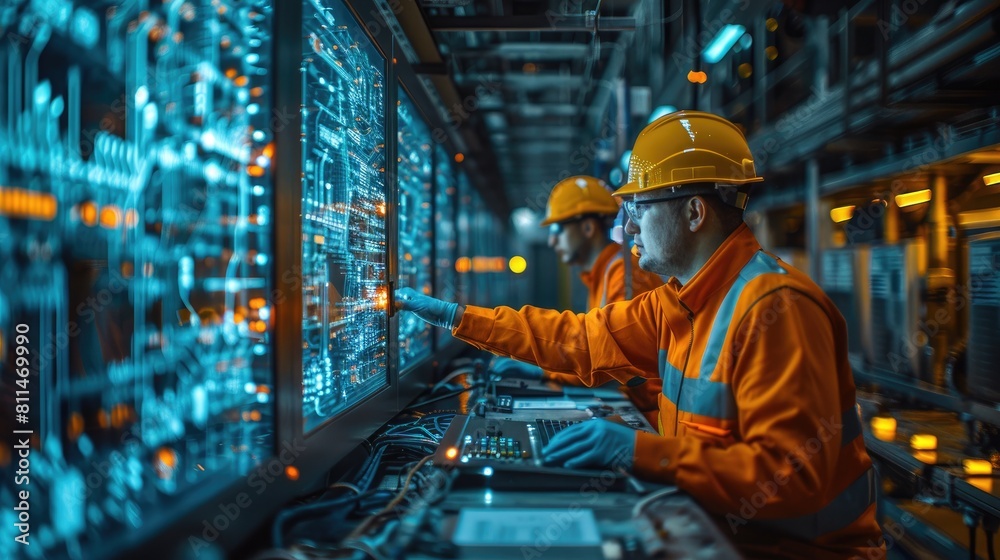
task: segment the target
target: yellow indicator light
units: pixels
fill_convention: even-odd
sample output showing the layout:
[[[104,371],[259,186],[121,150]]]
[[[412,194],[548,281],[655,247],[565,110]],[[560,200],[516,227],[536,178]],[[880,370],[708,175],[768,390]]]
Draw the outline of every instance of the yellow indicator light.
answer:
[[[830,219],[836,223],[840,223],[851,219],[855,210],[855,206],[846,206],[834,208],[830,211]]]
[[[516,274],[520,274],[526,271],[527,265],[526,259],[521,256],[514,256],[508,261],[508,266],[511,271]]]
[[[873,417],[870,424],[873,430],[895,431],[897,427],[897,422],[895,418],[889,417]]]
[[[931,189],[924,189],[924,190],[896,195],[894,200],[900,208],[923,203],[930,201],[931,197]]]
[[[459,450],[455,447],[451,447],[446,450],[445,456],[450,460],[451,460],[455,459],[458,455]]]
[[[1000,183],[1000,173],[995,173],[986,175],[982,178],[986,186],[990,186],[995,184]]]
[[[897,424],[896,419],[891,417],[874,417],[870,423],[874,437],[882,441],[890,442],[895,440]]]
[[[993,470],[992,464],[989,461],[981,459],[964,459],[962,462],[965,473],[969,475],[988,475],[992,474]]]
[[[937,437],[930,434],[914,434],[910,439],[910,446],[915,450],[929,451],[937,449]]]

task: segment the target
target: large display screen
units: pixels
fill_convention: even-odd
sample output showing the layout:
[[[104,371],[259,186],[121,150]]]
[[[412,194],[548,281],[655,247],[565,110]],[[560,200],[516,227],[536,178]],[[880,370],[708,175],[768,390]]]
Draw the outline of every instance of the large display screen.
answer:
[[[434,151],[434,175],[435,203],[434,207],[435,255],[435,275],[434,284],[435,296],[446,301],[457,301],[458,274],[455,267],[458,256],[458,243],[456,225],[456,214],[458,194],[458,188],[451,159],[447,151],[442,146],[437,146]],[[439,346],[451,340],[451,334],[445,329],[437,329]]]
[[[432,290],[433,208],[432,146],[429,128],[403,88],[398,87],[399,99],[397,103],[398,131],[397,181],[399,186],[398,219],[398,240],[399,286],[412,288],[431,296]],[[430,325],[409,312],[401,312],[399,316],[399,349],[400,371],[404,372],[410,367],[430,355],[432,348],[432,329]]]
[[[176,519],[270,457],[274,446],[270,317],[273,188],[270,180],[271,12],[268,2],[6,2],[0,9],[0,283],[0,428],[17,439],[18,450],[1,447],[0,557],[106,558],[120,553],[123,540],[133,541]]]
[[[303,420],[306,433],[388,385],[387,354],[387,284],[385,158],[385,122],[386,100],[384,80],[386,61],[342,1],[308,1],[303,2],[301,75],[302,83],[302,176]]]

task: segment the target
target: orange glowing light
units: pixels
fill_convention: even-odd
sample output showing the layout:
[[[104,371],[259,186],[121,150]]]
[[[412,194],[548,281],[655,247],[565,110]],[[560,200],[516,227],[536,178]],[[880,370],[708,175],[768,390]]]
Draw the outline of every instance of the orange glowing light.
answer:
[[[255,410],[250,413],[250,417],[252,421],[256,422],[260,421],[262,416],[260,412],[261,411]]]
[[[271,389],[268,385],[264,385],[262,384],[257,386],[257,392],[260,393],[266,394],[270,394],[271,390]]]
[[[84,426],[84,421],[82,415],[78,412],[74,412],[70,417],[69,424],[67,429],[70,440],[74,441],[77,440],[82,433]]]
[[[290,465],[285,468],[285,474],[288,479],[292,481],[297,481],[300,475],[299,471],[294,465]]]
[[[264,307],[267,303],[265,298],[252,298],[249,302],[250,309],[260,309]]]
[[[455,154],[454,158],[455,162],[459,163],[463,162],[465,158],[463,153],[460,152]]]
[[[263,93],[263,88],[259,86],[253,87],[250,91],[251,96],[255,97],[259,97],[264,94]]]
[[[260,177],[264,175],[265,171],[263,168],[257,165],[249,165],[247,168],[247,172],[250,176],[255,177]]]
[[[238,71],[234,68],[228,68],[225,72],[225,76],[229,79],[231,80],[236,78],[238,74]]]
[[[708,78],[706,73],[703,71],[698,71],[690,70],[687,76],[688,81],[692,83],[697,83],[699,84],[706,83]]]
[[[167,447],[161,447],[157,453],[157,460],[159,464],[168,469],[175,469],[177,462],[177,455],[175,451]]]
[[[472,262],[470,258],[466,257],[461,257],[456,260],[455,264],[455,268],[457,272],[462,273],[467,273],[471,271],[472,267]]]
[[[451,447],[447,449],[446,454],[446,458],[450,459],[454,459],[458,456],[459,450],[455,447]]]
[[[245,76],[241,76],[237,77],[234,81],[234,85],[238,87],[243,87],[247,86],[249,82],[248,78],[244,75]]]
[[[275,145],[273,141],[264,146],[263,151],[262,149],[262,154],[269,159],[273,158],[275,151]]]
[[[100,225],[107,229],[114,229],[118,227],[122,220],[122,215],[121,211],[118,207],[111,205],[101,208],[100,215]]]

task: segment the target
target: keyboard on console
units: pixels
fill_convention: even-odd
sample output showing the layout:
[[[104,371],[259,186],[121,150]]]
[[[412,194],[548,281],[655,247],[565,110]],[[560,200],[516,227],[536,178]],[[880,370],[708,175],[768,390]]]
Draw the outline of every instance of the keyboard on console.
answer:
[[[533,422],[514,420],[504,420],[458,415],[453,419],[434,456],[434,464],[457,471],[458,475],[452,487],[483,487],[496,489],[527,490],[540,489],[570,491],[599,487],[605,490],[625,491],[627,487],[627,477],[610,469],[596,470],[569,469],[544,465],[541,450],[556,432],[581,421],[538,420]]]
[[[535,423],[541,442],[543,448],[548,445],[550,440],[555,434],[569,426],[579,423],[579,419],[570,421],[566,420],[536,419]]]

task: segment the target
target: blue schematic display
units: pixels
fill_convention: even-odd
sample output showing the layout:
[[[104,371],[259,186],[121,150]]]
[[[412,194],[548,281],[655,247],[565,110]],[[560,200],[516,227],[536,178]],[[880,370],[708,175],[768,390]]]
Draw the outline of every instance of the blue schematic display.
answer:
[[[472,291],[473,285],[472,261],[474,256],[472,244],[473,240],[472,227],[475,212],[473,198],[480,196],[473,189],[466,173],[459,170],[457,174],[457,206],[456,229],[458,257],[456,261],[465,263],[459,269],[456,279],[456,301],[466,305],[474,302]]]
[[[437,146],[434,151],[434,167],[435,213],[434,220],[435,242],[435,296],[443,300],[452,302],[457,300],[457,274],[455,266],[458,255],[458,247],[456,221],[457,186],[453,168],[447,151],[442,146]],[[437,340],[439,346],[452,339],[450,332],[445,329],[437,329]]]
[[[303,6],[303,50],[301,70],[303,94],[302,274],[303,320],[303,419],[306,432],[388,385],[387,354],[387,281],[385,169],[385,60],[341,1],[304,1]]]
[[[398,86],[399,98],[397,103],[398,125],[397,137],[398,141],[397,172],[399,187],[398,222],[399,238],[399,286],[410,287],[430,296],[432,288],[431,265],[433,235],[432,186],[432,152],[430,130],[403,88]],[[431,326],[408,311],[399,314],[399,346],[400,372],[428,356],[432,349]]]
[[[30,474],[12,485],[20,458],[5,447],[1,453],[0,557],[104,558],[122,552],[123,541],[146,539],[156,526],[172,522],[272,455],[274,443],[270,325],[272,214],[270,103],[271,10],[267,2],[78,2],[54,1],[4,2],[0,8],[0,257],[0,430],[30,430]],[[30,547],[16,543],[18,515],[11,506],[23,490],[30,495]]]

